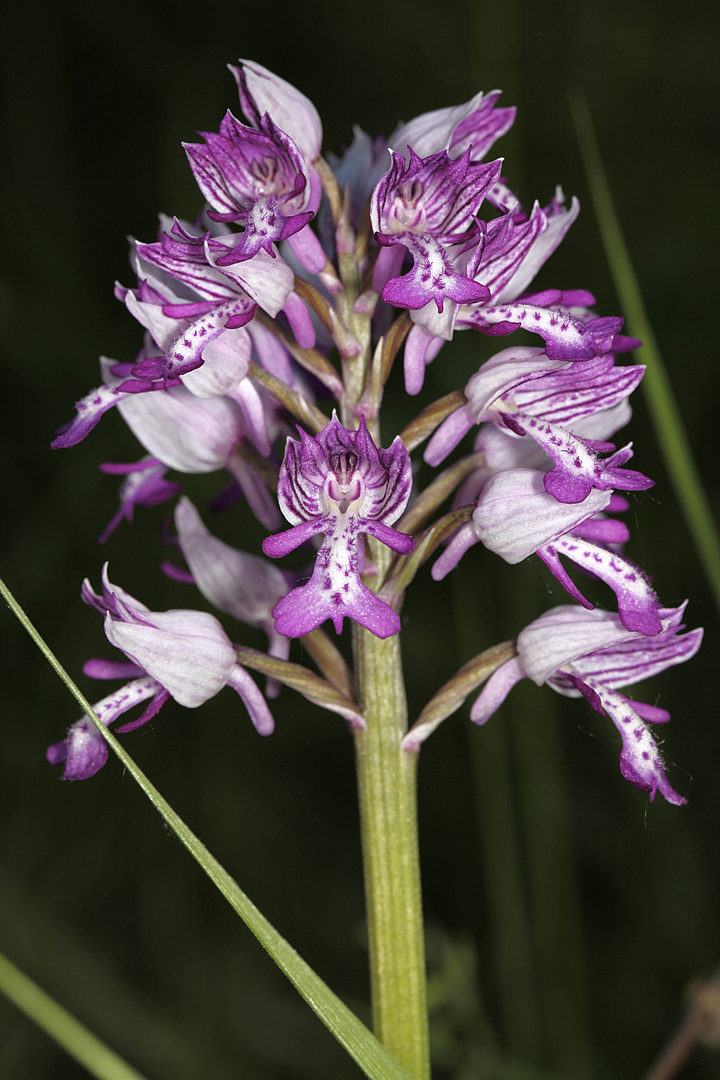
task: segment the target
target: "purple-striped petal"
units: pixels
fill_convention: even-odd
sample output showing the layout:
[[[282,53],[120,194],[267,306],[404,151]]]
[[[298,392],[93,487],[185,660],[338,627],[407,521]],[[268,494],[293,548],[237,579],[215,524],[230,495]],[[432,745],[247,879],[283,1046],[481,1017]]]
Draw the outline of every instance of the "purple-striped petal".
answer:
[[[526,417],[521,414],[502,413],[502,418],[508,427],[517,433],[530,435],[553,461],[553,468],[544,476],[545,489],[561,502],[578,503],[586,499],[592,489],[609,490],[616,488],[623,490],[645,490],[653,486],[653,481],[632,470],[625,470],[620,467],[630,456],[631,451],[629,446],[604,461],[600,460],[589,443],[574,436],[559,426],[534,417]]]
[[[237,81],[243,113],[255,127],[259,127],[263,114],[268,113],[278,127],[289,135],[302,152],[309,163],[315,161],[320,153],[322,142],[322,124],[316,108],[308,98],[289,83],[254,61],[240,60],[241,68],[229,65],[229,69]]]
[[[649,582],[641,570],[616,552],[608,551],[575,535],[566,535],[536,550],[539,556],[572,596],[584,606],[591,606],[567,575],[560,561],[559,555],[566,556],[589,573],[608,584],[616,594],[621,621],[626,629],[640,632],[651,637],[661,631],[658,600]]]

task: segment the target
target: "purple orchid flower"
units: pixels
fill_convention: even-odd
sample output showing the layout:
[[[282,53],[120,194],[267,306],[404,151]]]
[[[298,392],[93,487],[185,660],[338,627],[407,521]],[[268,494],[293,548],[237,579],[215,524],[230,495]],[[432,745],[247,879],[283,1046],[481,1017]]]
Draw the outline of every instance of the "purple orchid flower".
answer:
[[[410,313],[414,324],[405,346],[405,379],[408,393],[418,393],[423,384],[425,367],[436,355],[445,340],[450,340],[455,329],[473,328],[492,336],[511,334],[520,327],[537,334],[545,341],[545,353],[553,360],[582,360],[635,347],[639,342],[619,335],[623,320],[619,317],[599,318],[590,310],[596,301],[587,290],[547,290],[531,295],[524,291],[552,252],[556,249],[579,212],[579,203],[574,198],[569,209],[565,210],[563,193],[559,188],[550,206],[543,210],[536,204],[528,217],[517,207],[487,223],[474,251],[463,251],[458,268],[489,289],[486,297],[471,304],[451,304],[441,316],[431,304]]]
[[[632,454],[630,445],[602,460],[598,454],[616,449],[606,439],[628,419],[627,398],[643,376],[642,366],[616,367],[613,354],[586,361],[568,362],[553,360],[536,348],[506,349],[485,363],[465,387],[468,403],[447,419],[435,434],[425,453],[431,465],[440,462],[477,420],[484,425],[474,447],[485,455],[482,467],[458,491],[457,503],[475,502],[472,520],[460,528],[432,569],[436,581],[451,571],[469,548],[479,542],[513,565],[536,553],[575,600],[591,608],[560,562],[561,554],[607,584],[615,591],[624,627],[651,635],[659,633],[658,599],[643,572],[619,553],[618,546],[627,539],[627,529],[619,522],[606,520],[601,513],[619,507],[614,490],[645,490],[653,483],[638,472],[621,468]],[[528,434],[535,444],[526,445],[487,422],[493,421],[518,435]]]
[[[292,290],[293,272],[281,259],[272,259],[263,252],[225,273],[215,269],[209,245],[216,242],[223,251],[226,245],[191,232],[177,220],[157,244],[135,244],[135,260],[140,284],[136,290],[116,286],[116,294],[147,331],[146,344],[134,364],[115,365],[110,361],[101,360],[106,385],[92,391],[76,405],[77,418],[60,429],[52,445],[56,448],[71,447],[86,437],[106,411],[131,397],[182,386],[199,399],[230,397],[243,410],[250,439],[264,457],[270,452],[265,405],[247,373],[253,348],[260,363],[292,385],[294,378],[285,349],[264,327],[249,323],[258,304],[276,316],[283,304],[299,345],[311,348],[316,337],[306,306]]]
[[[116,295],[149,333],[163,354],[163,362],[157,361],[154,366],[147,362],[133,373],[134,378],[152,380],[162,378],[167,382],[193,371],[205,363],[210,364],[212,346],[217,342],[240,345],[239,352],[246,365],[248,351],[245,327],[255,313],[257,302],[242,285],[212,266],[209,259],[210,233],[200,234],[175,220],[170,226],[161,231],[157,242],[150,244],[134,242],[132,258],[138,281],[136,290],[116,286]],[[235,383],[246,374],[242,366],[228,376]]]
[[[482,724],[493,714],[519,680],[527,676],[538,685],[546,684],[565,696],[575,697],[584,696],[595,710],[608,716],[621,734],[620,772],[632,785],[650,793],[651,802],[658,791],[671,803],[682,806],[687,800],[674,791],[667,778],[659,748],[647,724],[667,722],[671,716],[663,709],[630,700],[618,692],[618,688],[634,684],[689,659],[697,652],[704,634],[701,628],[681,635],[683,606],[675,609],[660,609],[661,631],[652,638],[627,630],[616,615],[600,611],[589,612],[570,606],[557,607],[545,613],[522,631],[517,642],[518,656],[501,667],[490,678],[471,709],[471,719]]]
[[[536,347],[516,347],[503,350],[486,361],[464,387],[467,404],[454,411],[438,428],[428,444],[424,456],[429,464],[438,466],[476,424],[492,421],[514,431],[507,418],[523,418],[528,425],[533,418],[540,418],[555,425],[571,427],[590,416],[613,409],[630,395],[640,382],[645,370],[641,365],[616,367],[613,353],[585,362],[573,362],[551,359],[544,350]]]
[[[604,582],[615,592],[620,618],[626,629],[652,636],[660,632],[659,601],[643,571],[619,553],[617,546],[629,537],[624,523],[603,517],[602,512],[616,508],[610,491],[593,490],[582,503],[559,503],[544,489],[544,476],[537,469],[507,469],[493,476],[484,487],[473,512],[472,520],[460,528],[432,568],[432,577],[439,581],[451,571],[470,547],[479,542],[513,566],[533,554],[538,555],[569,594],[587,609],[594,607],[583,595],[563,567],[559,556],[564,555],[586,572]]]
[[[373,286],[386,302],[413,310],[422,309],[431,304],[436,308],[438,320],[445,311],[445,303],[468,304],[487,299],[490,290],[473,278],[472,267],[464,257],[484,228],[474,217],[486,193],[499,176],[500,162],[471,165],[469,149],[455,161],[444,150],[422,159],[408,146],[409,160],[391,150],[391,167],[376,185],[371,198],[371,222],[378,241],[386,253],[381,252],[375,267]],[[395,276],[401,267],[404,248],[411,252],[414,261],[412,270],[401,277]]]
[[[421,158],[446,149],[452,158],[460,157],[469,150],[471,164],[477,164],[485,158],[495,141],[507,132],[515,121],[516,109],[512,107],[496,108],[501,91],[493,91],[488,94],[478,93],[466,103],[425,113],[396,129],[389,140],[390,147],[403,154],[409,144]],[[520,203],[503,180],[499,179],[490,188],[485,196],[492,205],[503,212],[516,208]]]
[[[318,211],[322,194],[322,187],[319,174],[313,163],[319,158],[322,145],[322,124],[318,113],[311,101],[293,86],[257,63],[243,60],[241,69],[230,65],[230,70],[237,82],[242,110],[245,117],[256,130],[261,130],[266,114],[280,133],[289,138],[305,159],[308,179],[307,204],[304,209],[311,212]],[[327,259],[321,243],[308,226],[296,232],[286,234],[287,243],[302,266],[310,273],[317,274],[323,272]]]
[[[584,290],[546,290],[532,295],[524,292],[540,268],[560,243],[579,212],[579,203],[574,198],[569,209],[565,210],[563,193],[559,189],[554,200],[543,210],[536,203],[528,218],[518,206],[484,224],[474,250],[465,250],[460,257],[460,269],[488,289],[485,297],[470,304],[451,303],[441,316],[430,304],[410,313],[414,324],[406,343],[404,360],[406,389],[415,395],[422,388],[425,367],[437,354],[444,341],[451,339],[455,329],[476,329],[492,336],[509,334],[522,327],[543,337],[548,358],[560,360],[588,359],[623,348],[618,335],[623,320],[617,318],[596,318],[589,309],[594,303],[593,295]]]
[[[273,244],[286,239],[303,229],[313,217],[313,210],[306,209],[310,192],[307,168],[303,157],[290,138],[275,125],[267,112],[260,120],[259,130],[241,124],[229,111],[221,123],[219,134],[202,132],[206,145],[184,144],[198,186],[213,209],[207,212],[212,221],[239,222],[245,229],[240,242],[218,259],[217,266],[227,266],[252,258],[261,249],[274,258]]]
[[[137,290],[116,286],[116,294],[150,335],[139,359],[132,365],[123,365],[125,377],[110,390],[98,388],[77,404],[78,418],[59,432],[53,447],[73,446],[88,434],[103,413],[129,395],[169,389],[182,384],[199,398],[233,395],[247,411],[254,438],[261,453],[270,453],[262,428],[252,425],[262,412],[257,392],[246,378],[253,344],[263,333],[253,326],[246,330],[258,304],[275,316],[283,306],[300,347],[311,347],[316,339],[307,308],[292,290],[293,274],[285,262],[262,253],[226,273],[216,270],[210,245],[214,243],[224,252],[228,245],[191,232],[177,220],[156,245],[135,244],[135,259],[139,282]],[[260,360],[271,352],[266,348],[260,352]]]
[[[647,490],[654,482],[640,473],[622,467],[632,455],[631,443],[602,461],[598,454],[615,451],[614,444],[592,437],[581,437],[577,426],[590,416],[612,416],[612,410],[621,405],[638,385],[644,373],[643,366],[617,367],[612,353],[588,361],[560,362],[534,348],[506,349],[485,363],[464,389],[469,402],[447,418],[434,435],[425,452],[425,460],[434,465],[443,460],[475,423],[494,420],[518,435],[531,437],[554,463],[544,476],[545,490],[562,503],[582,503],[593,490]]]
[[[104,616],[106,635],[110,643],[125,654],[129,662],[93,660],[85,664],[84,672],[91,677],[104,679],[131,678],[129,682],[94,706],[100,720],[107,726],[138,703],[151,699],[142,716],[115,729],[123,734],[147,723],[170,697],[186,708],[196,708],[215,696],[224,686],[230,686],[240,695],[258,732],[269,735],[274,727],[274,721],[263,696],[252,678],[238,662],[236,651],[216,618],[208,613],[186,610],[153,612],[108,580],[107,563],[103,569],[103,591],[99,596],[85,580],[82,590],[83,600]],[[75,780],[89,778],[104,765],[108,755],[107,743],[87,716],[71,726],[65,739],[48,748],[47,757],[51,764],[65,766],[62,779]]]
[[[488,94],[479,93],[462,105],[436,110],[419,116],[395,130],[389,140],[379,136],[372,138],[356,125],[352,144],[340,158],[332,154],[327,155],[341,189],[349,192],[350,222],[357,226],[374,187],[384,173],[388,146],[399,155],[407,156],[407,145],[412,146],[416,155],[421,158],[446,150],[452,159],[459,158],[469,149],[471,163],[476,164],[483,160],[496,139],[507,132],[514,121],[516,109],[512,108],[496,108],[499,90]],[[493,203],[494,184],[485,196]]]
[[[246,375],[251,343],[246,328],[258,306],[274,318],[284,308],[300,345],[308,348],[315,342],[308,313],[293,291],[294,275],[282,258],[272,257],[263,250],[237,265],[221,268],[220,261],[243,237],[229,234],[213,237],[210,232],[201,233],[176,220],[161,232],[159,241],[152,244],[135,244],[134,262],[139,284],[136,289],[116,288],[116,294],[157,343],[162,354],[134,367],[133,377],[146,383],[135,388],[139,391],[162,379],[164,384],[204,368],[191,379],[201,397],[230,391]]]
[[[73,446],[84,438],[108,409],[117,406],[126,423],[149,454],[166,467],[185,473],[208,473],[226,468],[238,483],[256,517],[270,530],[279,524],[279,515],[266,485],[237,451],[243,440],[250,439],[261,453],[270,453],[269,439],[263,404],[249,380],[245,380],[234,396],[198,398],[181,384],[151,393],[135,393],[122,389],[127,384],[130,367],[101,357],[101,369],[105,383],[77,404],[77,416],[56,438],[52,444],[54,448]]]
[[[265,538],[262,545],[265,554],[275,559],[289,553],[317,534],[324,537],[310,581],[286,595],[273,610],[277,632],[293,638],[309,632],[330,618],[339,634],[345,617],[351,618],[382,639],[397,633],[401,627],[398,614],[360,581],[361,555],[358,548],[361,532],[370,535],[401,554],[413,551],[415,540],[389,526],[400,517],[409,499],[412,483],[411,458],[398,436],[388,450],[376,448],[362,417],[358,430],[343,428],[334,412],[332,419],[315,439],[300,429],[301,441],[288,439],[278,487],[278,497],[283,514],[293,527],[289,531]]]

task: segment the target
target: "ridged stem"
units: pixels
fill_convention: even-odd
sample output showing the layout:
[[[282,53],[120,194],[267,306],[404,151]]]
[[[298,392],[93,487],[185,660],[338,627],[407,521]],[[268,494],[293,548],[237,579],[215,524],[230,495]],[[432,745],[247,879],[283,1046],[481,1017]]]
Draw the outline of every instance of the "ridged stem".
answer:
[[[374,1034],[415,1080],[430,1080],[425,960],[417,824],[416,789],[417,753],[401,750],[401,741],[407,727],[407,710],[398,635],[382,640],[362,628],[355,627],[354,646],[361,707],[367,723],[366,730],[356,730],[355,739],[369,943]]]

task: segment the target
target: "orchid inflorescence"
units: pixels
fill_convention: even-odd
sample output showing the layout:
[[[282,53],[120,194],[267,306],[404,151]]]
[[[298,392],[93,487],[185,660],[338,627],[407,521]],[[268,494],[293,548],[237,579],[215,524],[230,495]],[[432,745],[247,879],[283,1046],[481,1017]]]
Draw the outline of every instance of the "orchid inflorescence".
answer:
[[[643,378],[642,366],[617,364],[617,357],[640,344],[621,334],[622,318],[597,316],[593,295],[582,289],[532,291],[532,281],[578,216],[579,204],[558,190],[547,206],[523,210],[488,151],[513,124],[515,109],[498,107],[498,92],[416,117],[383,142],[356,128],[353,143],[338,160],[321,157],[322,125],[314,105],[297,89],[253,61],[232,68],[244,122],[228,111],[218,129],[184,148],[206,205],[194,223],[162,217],[157,241],[131,244],[136,285],[115,292],[144,330],[144,344],[134,364],[102,359],[102,385],[77,404],[76,418],[56,436],[55,447],[80,443],[107,410],[116,406],[147,455],[131,465],[104,465],[105,471],[125,473],[120,508],[102,539],[139,507],[174,498],[179,484],[165,473],[229,472],[232,486],[224,504],[242,497],[267,533],[262,554],[237,551],[210,534],[192,503],[181,497],[174,513],[177,541],[188,568],[174,576],[191,580],[218,609],[268,634],[267,654],[232,643],[214,615],[187,609],[154,613],[103,576],[102,596],[84,583],[83,600],[103,615],[107,639],[127,658],[123,662],[89,661],[87,675],[127,681],[94,707],[106,726],[140,702],[149,702],[141,716],[115,730],[128,731],[152,718],[169,696],[192,709],[230,685],[240,694],[258,733],[273,731],[268,702],[284,682],[359,727],[365,723],[345,661],[320,626],[329,619],[339,634],[347,618],[382,640],[399,633],[402,596],[423,562],[435,556],[431,577],[439,581],[478,543],[512,564],[537,554],[575,602],[545,612],[473,680],[465,667],[455,676],[453,704],[432,700],[402,743],[411,752],[486,679],[470,718],[483,724],[521,677],[586,700],[613,721],[622,736],[621,772],[636,787],[680,805],[686,800],[671,788],[651,726],[670,719],[664,709],[628,700],[617,690],[690,658],[700,646],[701,630],[681,634],[683,608],[663,609],[645,573],[625,557],[627,494],[651,488],[653,481],[628,466],[634,451],[611,441],[630,418],[629,396]],[[420,394],[427,368],[461,329],[504,338],[524,329],[522,341],[489,357],[463,388],[428,406],[383,450],[380,445],[381,403],[396,358],[403,349],[405,394]],[[108,753],[100,732],[85,718],[47,752],[68,779],[87,778],[102,766]],[[568,572],[569,563],[607,584],[616,595],[617,613],[595,609]],[[412,501],[412,452],[425,443],[424,462],[443,471]],[[289,661],[290,638],[302,637],[321,674]],[[297,548],[306,554],[306,570],[299,575],[276,562]],[[442,464],[471,433],[474,445],[448,465]],[[247,669],[269,676],[263,694]]]

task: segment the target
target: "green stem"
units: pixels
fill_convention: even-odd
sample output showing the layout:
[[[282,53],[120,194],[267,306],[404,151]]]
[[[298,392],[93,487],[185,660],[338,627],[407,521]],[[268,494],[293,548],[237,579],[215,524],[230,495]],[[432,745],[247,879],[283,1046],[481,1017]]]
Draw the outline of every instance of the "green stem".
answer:
[[[368,928],[374,1029],[376,1036],[415,1080],[429,1080],[430,1075],[424,944],[417,826],[416,783],[417,754],[401,749],[401,741],[407,727],[407,712],[398,635],[384,640],[357,626],[354,641],[361,707],[368,727],[355,731],[355,738]]]

